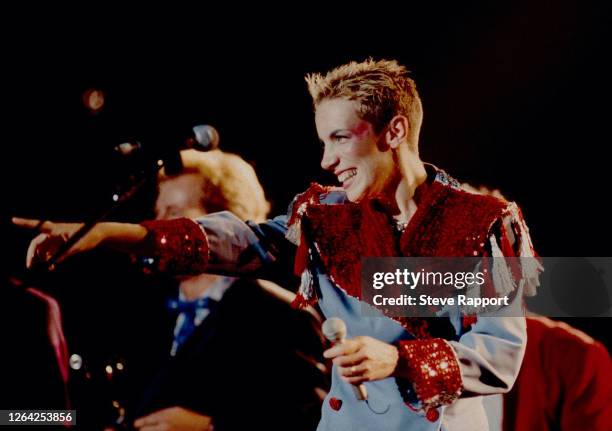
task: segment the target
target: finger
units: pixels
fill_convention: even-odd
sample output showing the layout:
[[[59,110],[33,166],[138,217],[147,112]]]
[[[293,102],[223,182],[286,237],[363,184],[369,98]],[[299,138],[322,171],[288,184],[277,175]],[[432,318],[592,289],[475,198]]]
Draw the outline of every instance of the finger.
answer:
[[[363,375],[362,376],[348,377],[341,377],[348,383],[354,385],[358,385],[365,382],[369,381],[369,379]]]
[[[33,263],[36,256],[36,252],[42,244],[48,237],[48,235],[43,233],[34,238],[30,243],[26,255],[26,267],[31,268]]]
[[[359,344],[352,340],[348,340],[336,345],[329,349],[324,352],[323,354],[325,358],[332,359],[338,356],[346,355],[351,354],[358,350]]]
[[[12,223],[18,226],[30,229],[34,229],[35,228],[40,224],[40,220],[36,219],[30,219],[15,217],[12,218]]]
[[[342,345],[336,345],[327,350],[322,353],[325,358],[332,359],[345,354],[345,347]]]
[[[346,377],[357,377],[362,376],[366,373],[366,368],[363,363],[362,365],[355,365],[348,367],[338,367],[338,371],[341,376]]]
[[[14,217],[12,219],[13,224],[17,225],[17,226],[29,229],[36,230],[47,233],[50,231],[53,224],[52,222],[35,219],[30,219]]]
[[[356,353],[343,356],[339,356],[333,359],[333,363],[340,367],[346,367],[355,365],[359,365],[367,356],[361,351],[354,352]]]
[[[139,428],[145,426],[149,426],[158,424],[160,419],[158,413],[157,415],[157,412],[146,416],[139,418],[134,422],[134,427]]]

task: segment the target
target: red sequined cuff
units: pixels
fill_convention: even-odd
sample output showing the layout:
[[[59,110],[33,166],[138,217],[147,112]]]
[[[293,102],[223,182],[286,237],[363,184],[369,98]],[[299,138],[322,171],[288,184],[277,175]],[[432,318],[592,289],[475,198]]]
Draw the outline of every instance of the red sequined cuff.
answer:
[[[174,274],[199,274],[205,271],[209,258],[209,250],[208,241],[205,233],[198,223],[188,218],[178,218],[180,219],[146,221],[141,224],[148,230],[142,254],[148,258],[156,271],[168,272]]]
[[[398,370],[401,376],[409,380],[416,396],[421,403],[421,407],[426,411],[443,405],[450,404],[458,398],[462,389],[462,382],[459,365],[454,349],[446,340],[438,338],[418,340],[402,341],[397,344],[399,356]]]

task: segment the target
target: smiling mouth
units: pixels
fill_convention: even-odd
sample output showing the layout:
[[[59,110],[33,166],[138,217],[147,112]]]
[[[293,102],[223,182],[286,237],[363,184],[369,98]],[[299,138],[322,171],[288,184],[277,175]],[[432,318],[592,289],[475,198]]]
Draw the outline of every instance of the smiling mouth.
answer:
[[[349,169],[344,171],[337,177],[339,182],[343,183],[352,178],[357,174],[357,169],[352,168],[354,169]]]

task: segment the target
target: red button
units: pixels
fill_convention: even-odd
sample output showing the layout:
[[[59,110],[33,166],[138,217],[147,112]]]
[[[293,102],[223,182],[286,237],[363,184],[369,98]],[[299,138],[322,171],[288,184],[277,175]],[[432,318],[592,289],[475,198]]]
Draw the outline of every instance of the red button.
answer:
[[[437,409],[429,409],[426,414],[426,418],[431,422],[436,422],[439,418],[440,415]]]

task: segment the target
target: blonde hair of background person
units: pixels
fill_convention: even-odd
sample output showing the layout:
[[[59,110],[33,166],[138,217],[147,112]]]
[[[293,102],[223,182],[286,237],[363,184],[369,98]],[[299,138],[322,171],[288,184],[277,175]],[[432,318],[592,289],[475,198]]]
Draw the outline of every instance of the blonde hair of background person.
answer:
[[[252,166],[238,155],[216,149],[208,152],[202,152],[194,150],[185,150],[181,152],[181,156],[184,168],[180,174],[173,176],[168,176],[163,169],[159,177],[159,185],[163,186],[163,182],[188,174],[197,174],[201,179],[202,205],[206,213],[210,213],[227,210],[232,212],[242,219],[258,222],[264,221],[270,209],[270,203],[266,200],[264,191]]]

